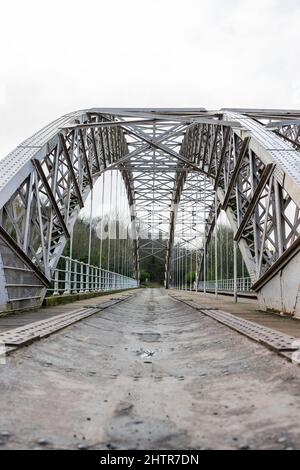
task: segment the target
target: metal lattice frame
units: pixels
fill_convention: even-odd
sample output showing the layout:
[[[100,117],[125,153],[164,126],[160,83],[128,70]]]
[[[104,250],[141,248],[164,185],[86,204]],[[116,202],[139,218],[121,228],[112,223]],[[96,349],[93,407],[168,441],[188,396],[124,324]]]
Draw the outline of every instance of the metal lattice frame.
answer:
[[[255,288],[260,288],[299,251],[300,165],[300,111],[224,110],[212,112],[201,109],[108,109],[96,108],[66,115],[43,129],[20,145],[0,163],[0,308],[9,304],[15,307],[34,305],[40,301],[72,230],[77,217],[97,179],[104,171],[116,169],[121,172],[126,188],[131,211],[135,258],[135,272],[138,277],[139,260],[149,256],[166,257],[166,287],[169,286],[178,207],[188,193],[197,206],[199,191],[207,209],[204,229],[208,242],[214,226],[215,212],[212,194],[217,193],[218,211],[225,211]],[[148,237],[136,236],[138,230],[148,233]],[[198,263],[200,274],[203,265],[201,258]],[[208,183],[209,191],[204,190],[204,181]],[[152,238],[155,233],[158,239],[154,245]],[[199,229],[195,237],[202,236]],[[187,226],[192,222],[187,218]]]

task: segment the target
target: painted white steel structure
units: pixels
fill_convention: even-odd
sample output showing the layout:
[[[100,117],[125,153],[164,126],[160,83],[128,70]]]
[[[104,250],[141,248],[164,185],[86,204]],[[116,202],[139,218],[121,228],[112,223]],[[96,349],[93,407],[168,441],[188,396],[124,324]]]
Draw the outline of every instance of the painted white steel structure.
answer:
[[[183,200],[184,193],[192,188],[196,203],[198,194],[202,192],[201,202],[207,209],[202,237],[208,245],[220,210],[226,214],[250,276],[252,285],[264,307],[300,314],[298,298],[300,273],[299,253],[300,163],[300,111],[274,110],[225,109],[218,111],[208,111],[203,108],[193,109],[117,109],[96,108],[71,113],[58,119],[25,141],[0,162],[0,310],[31,307],[40,304],[48,287],[79,212],[96,180],[107,170],[117,169],[122,175],[131,212],[135,276],[138,280],[139,261],[149,256],[166,257],[165,282],[167,289],[171,283],[174,243],[176,238],[177,208]],[[138,225],[148,228],[149,239],[139,244]],[[197,279],[201,281],[205,259],[203,249],[199,257]],[[160,233],[155,245],[151,241],[152,233]]]

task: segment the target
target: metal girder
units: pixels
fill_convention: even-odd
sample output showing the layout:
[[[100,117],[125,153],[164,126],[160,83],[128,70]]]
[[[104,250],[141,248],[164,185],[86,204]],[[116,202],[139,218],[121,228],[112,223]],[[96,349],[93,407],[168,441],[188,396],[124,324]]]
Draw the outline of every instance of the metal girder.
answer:
[[[193,162],[182,156],[173,150],[169,147],[160,143],[155,139],[151,139],[146,137],[146,136],[139,134],[130,130],[127,130],[128,133],[135,136],[148,143],[150,146],[163,151],[166,154],[185,164],[189,169],[189,167],[194,170],[197,171],[205,173],[205,172],[198,167],[199,166],[193,164]]]
[[[252,279],[257,282],[266,276],[292,246],[296,248],[300,230],[299,216],[300,200],[300,112],[287,110],[224,109],[220,111],[207,111],[203,108],[179,109],[94,108],[68,114],[50,124],[20,145],[0,162],[0,223],[3,229],[39,271],[47,278],[55,267],[78,214],[95,182],[104,171],[120,170],[127,190],[128,203],[131,207],[133,232],[138,234],[139,226],[151,233],[169,234],[158,250],[139,243],[138,235],[134,237],[135,269],[138,276],[140,259],[152,251],[157,257],[166,259],[166,286],[169,282],[173,252],[177,244],[195,246],[205,235],[208,242],[214,227],[214,193],[218,194],[218,209],[226,213]],[[200,250],[198,266],[200,272],[202,263]],[[197,208],[199,225],[194,221]]]
[[[170,215],[170,227],[166,255],[165,281],[165,286],[168,290],[170,283],[171,265],[173,245],[174,245],[175,228],[177,215],[177,207],[180,201],[181,193],[187,176],[187,172],[183,173],[178,172],[177,180],[175,181],[174,186],[172,200],[172,205]]]
[[[223,211],[227,209],[232,192],[237,181],[238,176],[240,169],[241,164],[245,156],[248,149],[250,138],[251,137],[246,137],[243,141],[240,153],[239,154],[232,173],[228,186],[222,207]]]
[[[227,147],[230,135],[230,128],[227,128],[225,132],[224,140],[223,140],[220,158],[219,157],[218,165],[216,169],[216,175],[214,179],[214,190],[216,190],[217,189],[219,185],[219,181],[221,174],[222,169],[224,164]]]
[[[271,279],[287,265],[289,261],[293,259],[299,252],[300,248],[300,238],[298,238],[284,253],[281,258],[275,261],[271,268],[253,284],[252,288],[257,291],[260,289]]]
[[[299,167],[295,169],[297,174],[294,174],[292,165],[288,169],[286,164],[286,158],[293,159],[293,167],[300,156],[277,139],[276,143],[270,131],[266,131],[257,123],[243,117],[229,113],[228,118],[232,120],[233,116],[241,122],[243,130],[232,128],[232,134],[230,138],[230,146],[225,154],[224,142],[218,134],[220,129],[216,123],[215,130],[204,127],[192,135],[187,132],[185,140],[193,140],[195,134],[205,141],[197,145],[204,150],[196,155],[200,164],[202,159],[202,167],[211,174],[211,180],[219,200],[226,212],[234,233],[236,233],[254,192],[259,181],[258,169],[273,163],[275,166],[274,175],[284,194],[284,199],[288,201],[286,205],[282,204],[280,209],[283,223],[288,226],[289,236],[283,232],[279,235],[276,220],[268,214],[269,223],[264,228],[264,217],[267,209],[270,214],[275,213],[275,196],[273,203],[267,207],[264,199],[257,198],[253,205],[253,215],[257,234],[257,239],[253,240],[253,229],[243,233],[247,228],[245,223],[240,229],[239,236],[239,244],[249,272],[254,282],[260,274],[266,272],[282,252],[281,245],[286,249],[292,240],[299,236],[299,227],[298,218],[288,213],[289,211],[294,212],[296,207],[299,207],[299,194],[298,183]],[[263,270],[258,273],[256,266],[258,258],[263,260]],[[189,147],[196,148],[197,144],[183,142],[182,146],[184,151]],[[208,227],[206,236],[212,232],[213,220],[208,222]],[[283,161],[282,152],[289,152]],[[291,199],[295,207],[291,211]],[[260,235],[263,242],[258,246]],[[286,184],[286,179],[290,179],[290,184]],[[287,171],[280,166],[284,164]],[[213,162],[217,172],[213,170]],[[199,269],[203,266],[200,261]],[[288,197],[289,191],[293,193]],[[220,146],[216,143],[220,140]]]
[[[60,222],[66,238],[70,238],[70,235],[62,215],[59,209],[56,201],[49,184],[41,166],[39,160],[37,160],[33,159],[32,162],[37,171],[38,174],[41,179],[45,189],[47,193],[47,195],[51,203],[52,207],[56,214]]]
[[[82,154],[86,168],[87,173],[89,181],[90,186],[92,189],[93,185],[93,182],[89,163],[85,146],[84,138],[83,134],[82,129],[79,129],[79,134],[81,142],[82,148]]]
[[[254,211],[260,197],[264,189],[267,182],[271,176],[271,175],[274,170],[274,164],[268,164],[265,168],[253,195],[249,202],[247,209],[243,218],[234,237],[235,241],[239,242],[241,238],[247,224],[250,218]]]
[[[67,148],[64,136],[60,133],[59,136],[63,151],[68,166],[68,170],[74,186],[74,190],[78,199],[79,204],[81,208],[85,206],[84,205],[79,187],[75,174],[69,154],[69,152]]]
[[[49,285],[49,281],[45,275],[38,268],[32,261],[23,251],[18,245],[12,237],[0,226],[0,237],[4,240],[5,244],[9,246],[16,254],[19,259],[33,272],[34,272],[43,285],[47,287]]]

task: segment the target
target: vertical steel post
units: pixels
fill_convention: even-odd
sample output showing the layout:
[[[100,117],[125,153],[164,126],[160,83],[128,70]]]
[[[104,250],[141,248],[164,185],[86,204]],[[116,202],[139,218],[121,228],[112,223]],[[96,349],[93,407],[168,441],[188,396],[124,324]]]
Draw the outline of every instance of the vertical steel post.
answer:
[[[217,299],[218,295],[218,220],[217,207],[218,201],[217,196],[217,192],[215,192],[215,296]]]
[[[280,190],[279,185],[275,177],[274,178],[275,201],[276,221],[276,226],[278,242],[278,257],[280,257],[283,253],[283,241],[282,220],[282,210],[281,205]]]
[[[59,271],[60,270],[56,269],[54,275],[54,289],[53,296],[55,296],[59,295]]]
[[[85,280],[86,278],[85,285],[85,291],[88,292],[89,292],[90,288],[90,268],[88,264],[85,264]]]
[[[65,289],[63,295],[69,295],[70,293],[70,259],[71,258],[67,257],[65,259]]]
[[[185,291],[189,290],[188,289],[188,276],[187,278],[188,270],[188,262],[187,249],[185,246]]]
[[[206,276],[207,272],[206,266],[207,248],[206,231],[205,234],[204,246],[203,263],[203,290],[205,296],[206,294]]]
[[[84,264],[82,261],[80,264],[80,289],[79,293],[83,293],[84,291]]]
[[[105,173],[103,173],[102,178],[102,183],[101,206],[101,218],[100,222],[101,226],[100,235],[100,243],[99,262],[99,267],[102,268],[102,258],[103,240],[103,227],[104,209],[104,193],[105,177]]]
[[[97,290],[100,291],[101,291],[101,270],[99,266],[97,269],[97,287],[98,285]]]
[[[89,230],[89,237],[88,256],[88,265],[92,264],[91,263],[91,254],[92,236],[92,226],[93,208],[93,187],[91,190],[91,196],[90,211]]]
[[[237,247],[238,249],[236,241],[232,242],[234,243],[233,250],[234,248],[234,290],[233,288],[234,294],[234,301],[236,304],[237,300]]]
[[[78,262],[79,261],[75,260],[73,262],[74,269],[73,278],[73,288],[72,293],[77,293],[77,266]]]

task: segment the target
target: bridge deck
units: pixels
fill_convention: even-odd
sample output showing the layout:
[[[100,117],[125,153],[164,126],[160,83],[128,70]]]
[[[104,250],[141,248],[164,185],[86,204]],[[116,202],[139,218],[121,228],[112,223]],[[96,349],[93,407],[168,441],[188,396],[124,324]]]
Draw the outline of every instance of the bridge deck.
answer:
[[[128,299],[8,356],[6,365],[0,365],[0,406],[0,446],[4,448],[65,448],[122,449],[141,448],[145,449],[254,448],[300,448],[299,398],[300,369],[262,346],[242,336],[198,311],[170,298],[164,290],[144,289],[137,292]],[[10,432],[11,436],[1,436],[2,431]]]
[[[227,295],[219,295],[217,300],[213,294],[207,294],[185,291],[179,291],[174,289],[170,289],[170,293],[177,295],[183,299],[190,299],[202,305],[205,304],[217,309],[220,309],[239,317],[279,331],[283,333],[295,336],[300,337],[300,321],[286,317],[282,317],[273,313],[265,312],[258,310],[258,305],[256,299],[243,298],[239,298],[238,303],[234,303],[233,298]],[[129,294],[124,291],[124,293],[112,293],[65,304],[48,307],[44,307],[32,311],[8,314],[4,316],[0,316],[0,333],[6,331],[38,321],[54,317],[60,314],[64,314],[89,305],[105,303],[110,299],[125,297]]]

